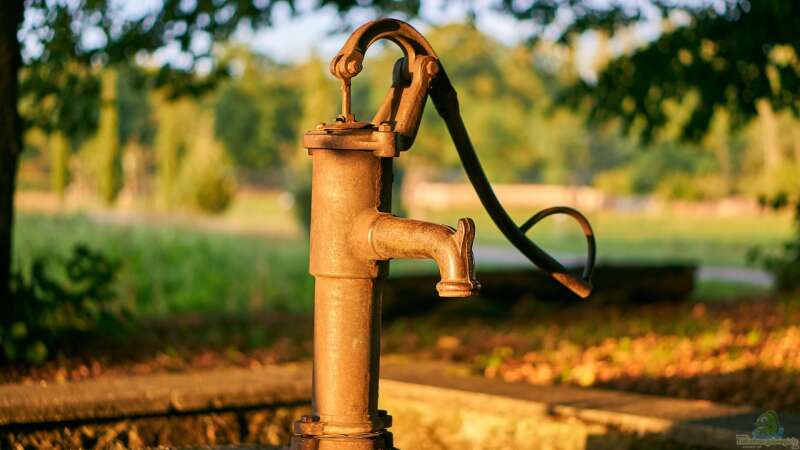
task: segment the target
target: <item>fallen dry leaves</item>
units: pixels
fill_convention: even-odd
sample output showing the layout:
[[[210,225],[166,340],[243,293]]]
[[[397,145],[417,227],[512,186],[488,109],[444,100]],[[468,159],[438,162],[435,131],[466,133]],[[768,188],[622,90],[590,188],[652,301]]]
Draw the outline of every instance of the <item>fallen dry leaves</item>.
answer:
[[[431,339],[418,337],[415,348],[434,357],[470,362],[486,377],[541,385],[564,384],[599,387],[774,408],[800,410],[800,308],[787,304],[765,301],[748,304],[717,304],[592,307],[541,314],[500,324],[471,321],[466,323],[438,325],[445,332]],[[423,325],[406,325],[408,333],[418,332]],[[428,339],[435,344],[426,346]]]
[[[747,303],[622,305],[613,306],[584,303],[569,307],[542,306],[533,302],[521,303],[521,307],[499,315],[459,314],[446,309],[430,316],[399,319],[384,325],[383,353],[400,353],[470,363],[475,370],[490,378],[544,385],[559,384],[606,388],[751,405],[762,408],[800,410],[800,304],[760,300]],[[254,367],[310,358],[311,352],[311,325],[309,317],[268,316],[237,323],[208,324],[202,321],[189,327],[172,322],[167,333],[161,333],[155,338],[120,346],[90,347],[39,366],[0,366],[0,382],[36,383],[43,381],[65,382],[91,378],[235,366]],[[260,330],[272,337],[255,339],[249,334]]]

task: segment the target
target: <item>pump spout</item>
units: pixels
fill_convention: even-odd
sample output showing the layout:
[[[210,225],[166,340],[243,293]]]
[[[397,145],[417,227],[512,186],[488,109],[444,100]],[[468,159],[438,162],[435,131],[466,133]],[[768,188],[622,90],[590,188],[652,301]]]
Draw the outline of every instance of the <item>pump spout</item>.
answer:
[[[433,259],[439,268],[441,279],[436,287],[440,297],[466,297],[477,295],[480,285],[475,276],[474,259],[472,249],[475,233],[475,223],[469,218],[459,219],[457,228],[416,220],[397,217],[391,214],[375,212],[367,212],[355,222],[352,245],[361,256],[373,260],[406,259]]]

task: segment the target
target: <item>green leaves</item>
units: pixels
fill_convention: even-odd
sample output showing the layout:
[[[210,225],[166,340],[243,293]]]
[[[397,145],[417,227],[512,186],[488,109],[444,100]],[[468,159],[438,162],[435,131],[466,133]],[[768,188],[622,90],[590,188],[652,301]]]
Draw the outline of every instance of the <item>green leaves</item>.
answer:
[[[77,245],[70,256],[64,262],[48,258],[39,258],[33,261],[29,273],[15,273],[12,282],[12,299],[6,306],[8,311],[0,320],[0,342],[2,346],[0,358],[13,361],[22,359],[34,363],[39,363],[47,359],[49,346],[81,332],[92,330],[101,325],[117,324],[128,312],[116,301],[115,280],[121,264],[83,245]]]
[[[223,143],[239,167],[251,172],[256,172],[275,168],[286,162],[288,148],[294,146],[298,140],[297,124],[300,119],[302,96],[316,94],[312,92],[305,93],[292,82],[294,78],[290,68],[274,63],[268,59],[238,48],[232,48],[229,52],[232,59],[242,66],[242,75],[233,79],[221,86],[214,101],[214,133]]]
[[[775,276],[775,284],[778,290],[785,292],[794,293],[800,292],[800,198],[798,193],[780,192],[772,197],[763,196],[759,200],[762,206],[777,210],[793,208],[795,227],[795,234],[793,238],[784,243],[780,251],[769,253],[758,247],[752,248],[747,257],[751,262],[760,264]]]
[[[732,111],[731,124],[735,129],[757,114],[756,102],[766,98],[776,110],[788,108],[798,112],[796,93],[800,84],[800,64],[797,60],[800,41],[796,30],[800,29],[800,17],[796,10],[796,3],[777,0],[752,1],[737,1],[728,3],[723,11],[716,11],[709,5],[695,9],[680,8],[689,13],[691,20],[687,25],[668,30],[648,45],[614,60],[603,70],[596,85],[581,81],[563,99],[575,106],[591,98],[591,118],[600,121],[620,117],[628,128],[639,121],[644,125],[641,132],[646,141],[653,138],[657,130],[667,124],[668,116],[661,106],[667,100],[681,101],[689,92],[696,92],[699,97],[681,131],[682,138],[701,139],[708,129],[716,107],[725,107]],[[585,24],[575,23],[571,28],[579,32]]]
[[[25,62],[20,89],[23,99],[23,115],[29,123],[47,130],[61,130],[73,138],[89,134],[97,124],[99,82],[94,69],[101,66],[129,65],[139,56],[149,56],[157,50],[176,44],[182,54],[181,65],[167,63],[159,68],[152,79],[156,87],[167,87],[173,96],[203,94],[228,75],[227,67],[217,64],[211,54],[213,44],[226,40],[242,25],[255,29],[271,26],[272,10],[279,4],[288,5],[294,12],[295,0],[267,0],[259,1],[241,0],[197,1],[165,0],[150,7],[131,10],[117,2],[106,0],[28,0],[23,3],[27,19],[21,32]],[[420,1],[400,2],[389,0],[376,0],[364,2],[353,0],[320,0],[314,7],[334,6],[341,15],[354,8],[370,8],[379,12],[401,12],[413,17],[419,10]],[[195,70],[199,61],[211,64],[206,76],[196,77]]]

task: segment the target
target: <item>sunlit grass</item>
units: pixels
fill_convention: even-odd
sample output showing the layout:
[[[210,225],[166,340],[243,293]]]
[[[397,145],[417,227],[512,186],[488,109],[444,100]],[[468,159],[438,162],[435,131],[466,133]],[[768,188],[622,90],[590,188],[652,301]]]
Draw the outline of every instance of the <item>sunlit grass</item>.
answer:
[[[76,243],[85,243],[123,261],[118,287],[121,295],[136,304],[136,310],[145,315],[162,315],[180,312],[209,311],[239,312],[262,308],[307,311],[311,304],[313,282],[307,272],[307,243],[291,209],[290,199],[278,191],[242,190],[230,210],[220,217],[208,218],[183,215],[176,219],[164,215],[143,216],[126,225],[126,219],[112,216],[57,213],[39,214],[19,212],[16,229],[15,260],[18,267],[29,267],[32,258],[43,255],[63,255]],[[589,215],[598,237],[599,260],[692,260],[703,264],[729,266],[746,266],[746,254],[753,246],[776,247],[790,234],[790,218],[786,215],[766,215],[751,217],[710,218],[695,215],[677,216],[601,212]],[[583,239],[576,225],[567,219],[549,218],[529,234],[545,248],[557,254],[583,254]],[[420,218],[453,225],[460,216],[475,217],[478,230],[477,245],[508,245],[484,212],[474,209],[414,214]],[[722,283],[702,283],[696,298],[718,298],[763,292]],[[434,264],[428,261],[397,261],[392,264],[392,274],[436,271]],[[479,267],[490,267],[490,262],[478,260]],[[517,211],[514,217],[522,222],[524,215]]]
[[[239,190],[231,206],[220,219],[243,231],[249,231],[274,235],[283,235],[297,239],[302,238],[302,232],[295,219],[295,215],[292,209],[292,199],[290,195],[277,190],[265,190],[245,189]]]
[[[770,290],[768,287],[755,285],[744,283],[736,283],[727,281],[707,280],[702,280],[698,282],[692,295],[693,298],[705,301],[723,301],[745,297],[754,298],[763,297],[769,294]]]
[[[83,215],[42,215],[20,214],[17,219],[15,238],[15,263],[17,267],[29,267],[33,258],[43,255],[55,256],[64,255],[77,243],[85,243],[123,262],[118,284],[119,295],[135,304],[135,310],[142,315],[161,315],[183,312],[214,311],[241,312],[264,308],[294,311],[307,311],[311,304],[312,281],[307,273],[307,241],[280,236],[274,238],[199,230],[183,226],[159,224],[145,225],[100,224]]]

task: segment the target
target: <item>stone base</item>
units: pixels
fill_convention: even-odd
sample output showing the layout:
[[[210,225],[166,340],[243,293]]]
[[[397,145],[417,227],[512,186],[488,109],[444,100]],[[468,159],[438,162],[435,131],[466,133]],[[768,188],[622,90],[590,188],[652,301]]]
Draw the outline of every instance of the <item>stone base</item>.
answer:
[[[380,406],[392,410],[394,443],[369,443],[368,449],[395,447],[404,450],[529,450],[667,449],[736,448],[736,435],[752,433],[752,423],[764,411],[705,402],[563,386],[535,386],[483,379],[456,365],[408,360],[383,361]],[[269,367],[257,370],[233,369],[43,385],[0,385],[0,448],[118,448],[147,447],[193,448],[223,445],[232,448],[270,448],[290,442],[293,419],[309,413],[310,382],[309,367]],[[787,437],[799,437],[800,416],[779,412]],[[299,439],[298,448],[326,449],[322,440]]]
[[[27,448],[51,448],[120,449],[154,447],[181,448],[202,448],[221,446],[217,448],[255,448],[276,449],[289,441],[291,425],[295,417],[308,413],[309,407],[305,405],[292,406],[277,406],[272,408],[192,414],[178,414],[165,416],[129,418],[88,422],[73,422],[0,427],[0,449]]]

